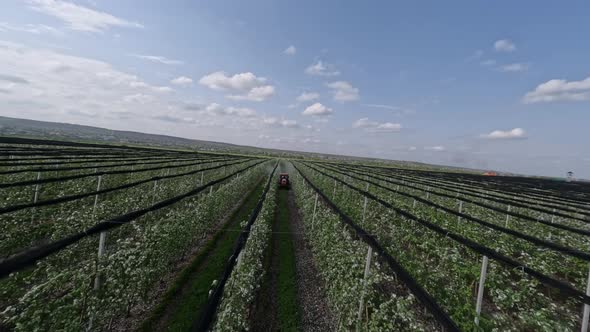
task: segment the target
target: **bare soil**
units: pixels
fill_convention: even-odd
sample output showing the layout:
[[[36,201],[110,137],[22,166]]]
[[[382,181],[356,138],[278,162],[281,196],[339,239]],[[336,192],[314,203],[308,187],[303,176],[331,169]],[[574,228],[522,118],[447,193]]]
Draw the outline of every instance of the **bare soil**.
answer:
[[[311,248],[304,235],[304,230],[300,213],[295,203],[294,193],[291,191],[288,198],[288,203],[290,214],[291,227],[295,249],[298,290],[298,300],[301,310],[301,327],[303,331],[336,331],[336,326],[335,320],[326,299],[323,281],[315,265]]]

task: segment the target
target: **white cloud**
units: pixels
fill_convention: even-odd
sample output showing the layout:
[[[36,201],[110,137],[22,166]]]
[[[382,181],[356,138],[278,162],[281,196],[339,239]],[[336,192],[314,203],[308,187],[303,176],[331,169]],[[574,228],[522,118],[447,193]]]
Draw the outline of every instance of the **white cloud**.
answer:
[[[318,116],[327,116],[332,115],[334,111],[330,108],[327,107],[320,103],[314,103],[314,104],[306,108],[302,113],[303,115]]]
[[[528,69],[529,65],[525,63],[512,63],[514,64],[509,64],[500,66],[500,70],[504,72],[518,72],[525,71]]]
[[[305,125],[304,128],[311,131],[320,132],[320,129],[308,124],[309,125]]]
[[[371,121],[367,118],[361,118],[353,123],[352,126],[354,128],[366,128],[374,126],[376,126],[378,123],[379,122]]]
[[[305,69],[305,73],[309,75],[318,76],[336,76],[340,74],[340,72],[335,69],[333,65],[326,63],[321,62],[323,61],[319,61],[316,63],[311,65]]]
[[[242,73],[231,76],[227,76],[225,72],[219,71],[206,75],[199,80],[199,83],[213,90],[231,90],[246,91],[262,85],[267,79],[259,77],[250,72]]]
[[[130,87],[135,88],[145,88],[150,86],[146,83],[142,81],[131,81],[129,84]]]
[[[174,91],[173,90],[173,89],[169,87],[165,86],[154,86],[156,87],[152,87],[152,90],[156,92],[166,93]]]
[[[409,148],[408,146],[408,151],[415,151],[418,149],[414,146],[410,146]]]
[[[120,18],[107,13],[98,11],[69,2],[58,0],[26,0],[31,9],[54,17],[66,23],[70,29],[74,30],[90,32],[102,32],[112,27],[120,27],[143,28],[143,25]]]
[[[567,81],[563,79],[553,79],[541,84],[536,87],[534,91],[529,92],[524,96],[523,101],[526,103],[549,102],[560,101],[577,101],[590,100],[590,77],[580,81]]]
[[[395,106],[380,104],[363,104],[363,106],[374,108],[386,109],[394,111],[400,110],[402,108]]]
[[[206,75],[199,80],[200,84],[214,90],[239,92],[239,94],[228,95],[227,98],[238,100],[263,101],[271,97],[275,92],[274,86],[265,84],[267,78],[259,77],[250,72],[242,73],[231,76],[227,76],[225,72],[219,71]]]
[[[175,123],[190,122],[195,121],[191,118],[185,118],[173,115],[165,114],[161,115],[156,115],[152,116],[152,119],[165,122]]]
[[[315,100],[315,99],[319,99],[320,97],[319,93],[313,92],[304,92],[299,96],[295,99],[299,102],[307,102]]]
[[[270,126],[282,127],[291,128],[299,128],[300,126],[296,120],[280,119],[279,119],[275,117],[264,117],[262,120],[263,124]]]
[[[326,86],[332,89],[333,96],[334,100],[341,102],[354,101],[359,99],[359,89],[352,86],[349,82],[343,81],[337,81],[326,84]]]
[[[479,136],[482,138],[489,139],[525,139],[526,137],[526,132],[521,128],[514,128],[514,129],[506,131],[498,130],[493,131],[487,134],[483,134]]]
[[[296,54],[296,49],[294,45],[291,45],[282,52],[287,55],[292,55]]]
[[[27,80],[21,77],[17,76],[2,74],[0,74],[0,81],[10,82],[11,86],[14,84],[27,84],[31,83]]]
[[[391,111],[391,114],[393,114],[397,116],[400,116],[414,114],[417,112],[413,109],[396,106],[380,104],[362,104],[362,106],[364,106],[374,108],[383,109]]]
[[[444,151],[447,149],[443,146],[430,146],[428,147],[424,147],[425,150],[434,151]]]
[[[476,50],[468,59],[468,60],[472,60],[481,58],[484,54],[484,51],[482,50]]]
[[[388,122],[384,122],[386,123],[381,123],[374,129],[377,131],[390,132],[399,131],[401,128],[401,124]]]
[[[506,39],[501,39],[503,40],[497,40],[494,44],[494,49],[498,52],[512,52],[516,50],[516,47],[514,43],[510,40]]]
[[[301,143],[306,144],[318,144],[322,141],[316,138],[306,138],[302,140]]]
[[[64,34],[63,32],[53,27],[41,24],[26,24],[21,26],[12,24],[5,22],[0,22],[0,31],[10,31],[25,32],[38,35],[45,34],[50,34],[56,36],[63,36]]]
[[[150,61],[167,65],[179,65],[183,64],[183,62],[179,60],[175,60],[169,59],[163,56],[151,55],[131,54],[131,56]]]
[[[190,85],[194,82],[193,81],[191,78],[184,76],[180,76],[170,81],[170,83],[177,85],[184,86]]]
[[[123,98],[124,101],[128,103],[134,103],[145,104],[153,101],[154,97],[153,96],[141,93],[137,93],[137,94],[128,95]]]
[[[402,127],[400,123],[382,122],[384,123],[369,120],[369,118],[361,118],[353,123],[352,126],[354,128],[362,128],[368,131],[373,132],[396,132],[400,131]]]
[[[294,128],[299,127],[299,126],[296,120],[281,120],[280,124],[285,127],[292,128]]]
[[[164,93],[172,90],[168,87],[161,87],[148,84],[138,77],[118,70],[108,63],[92,59],[64,54],[53,50],[30,47],[15,43],[0,41],[0,83],[7,82],[11,83],[10,93],[0,93],[0,103],[3,107],[3,115],[49,120],[72,121],[93,118],[99,119],[146,118],[167,109],[169,103],[168,96]]]
[[[481,61],[480,64],[483,66],[494,66],[496,64],[496,60],[492,59],[488,59],[488,60]]]
[[[204,111],[211,115],[224,115],[228,116],[247,117],[256,117],[256,111],[248,108],[224,107],[222,105],[215,103],[211,103],[205,107]]]
[[[245,95],[230,95],[226,97],[234,100],[245,100],[261,102],[271,97],[275,92],[274,86],[268,85],[256,87],[247,92]]]

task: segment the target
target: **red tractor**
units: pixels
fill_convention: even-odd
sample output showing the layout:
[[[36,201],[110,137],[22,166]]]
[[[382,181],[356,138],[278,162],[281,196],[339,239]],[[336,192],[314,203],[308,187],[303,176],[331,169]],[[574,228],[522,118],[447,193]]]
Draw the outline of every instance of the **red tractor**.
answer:
[[[280,173],[279,176],[279,188],[284,188],[289,189],[290,187],[289,174],[287,173]]]

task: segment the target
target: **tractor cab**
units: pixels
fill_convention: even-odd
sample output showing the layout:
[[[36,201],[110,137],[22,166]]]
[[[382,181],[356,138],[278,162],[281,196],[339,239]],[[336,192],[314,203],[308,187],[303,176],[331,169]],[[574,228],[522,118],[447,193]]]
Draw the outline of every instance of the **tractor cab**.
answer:
[[[289,174],[287,173],[280,173],[279,176],[279,187],[282,188],[290,188]]]

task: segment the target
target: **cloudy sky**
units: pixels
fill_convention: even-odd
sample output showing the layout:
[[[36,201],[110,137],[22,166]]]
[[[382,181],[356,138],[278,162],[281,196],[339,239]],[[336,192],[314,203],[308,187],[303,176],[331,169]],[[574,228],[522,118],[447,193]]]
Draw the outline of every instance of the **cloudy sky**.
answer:
[[[0,15],[0,115],[90,125],[265,147],[417,161],[562,177],[570,169],[578,176],[590,178],[590,64],[588,1],[517,1],[430,1],[408,2],[378,1],[217,1],[3,0]]]

